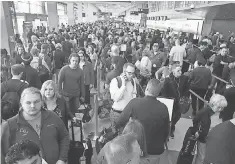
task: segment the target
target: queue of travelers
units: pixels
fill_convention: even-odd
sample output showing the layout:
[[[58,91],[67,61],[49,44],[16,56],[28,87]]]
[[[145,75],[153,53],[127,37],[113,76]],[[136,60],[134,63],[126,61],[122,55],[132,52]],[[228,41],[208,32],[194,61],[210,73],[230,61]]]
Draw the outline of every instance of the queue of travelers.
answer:
[[[106,143],[94,160],[98,164],[158,164],[165,150],[165,145],[170,138],[174,141],[176,127],[183,113],[181,108],[182,98],[191,99],[192,113],[192,125],[197,141],[197,155],[195,155],[195,164],[235,164],[235,146],[233,140],[235,133],[234,109],[235,91],[235,35],[230,35],[228,42],[218,33],[198,39],[194,39],[188,34],[182,32],[178,34],[171,30],[164,31],[156,30],[140,32],[139,26],[129,23],[120,23],[120,28],[116,29],[116,22],[104,21],[98,21],[94,23],[81,23],[70,26],[63,26],[57,32],[53,30],[37,35],[31,30],[27,36],[29,42],[25,45],[17,35],[15,40],[16,46],[14,53],[9,55],[6,49],[1,49],[2,66],[1,79],[1,112],[2,120],[1,151],[2,163],[11,164],[31,163],[66,164],[68,160],[68,153],[70,148],[69,121],[77,122],[76,112],[82,104],[86,104],[92,109],[92,94],[98,92],[98,100],[103,103],[107,100],[109,107],[105,112],[109,114],[112,129],[118,132],[118,136]],[[170,118],[167,106],[158,100],[158,96],[174,99],[172,118]],[[189,90],[191,90],[206,101],[202,101]],[[220,146],[220,150],[216,151],[216,144]],[[97,81],[101,82],[99,87]]]

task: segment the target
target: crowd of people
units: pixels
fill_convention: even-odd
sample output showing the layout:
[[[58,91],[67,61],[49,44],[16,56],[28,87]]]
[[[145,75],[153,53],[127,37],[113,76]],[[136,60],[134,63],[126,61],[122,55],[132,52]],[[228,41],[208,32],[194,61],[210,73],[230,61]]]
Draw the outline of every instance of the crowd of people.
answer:
[[[231,35],[226,41],[221,34],[217,33],[199,39],[194,39],[191,34],[181,32],[176,34],[171,28],[166,31],[154,30],[142,31],[135,25],[130,23],[118,22],[119,26],[116,26],[117,22],[103,21],[93,23],[82,23],[67,27],[63,26],[57,31],[53,30],[48,32],[44,31],[39,35],[30,30],[27,36],[28,45],[24,45],[19,36],[16,34],[15,45],[15,51],[9,55],[6,49],[1,49],[2,68],[1,77],[1,112],[2,120],[1,151],[2,163],[10,164],[17,163],[34,163],[65,164],[68,160],[69,142],[69,120],[77,121],[76,113],[81,104],[87,104],[91,109],[91,91],[98,92],[101,110],[98,114],[109,113],[112,129],[118,132],[118,136],[104,145],[95,160],[97,164],[105,163],[110,164],[155,164],[160,162],[160,158],[165,150],[164,146],[169,136],[174,140],[176,123],[181,119],[183,103],[189,103],[192,107],[192,125],[197,141],[197,154],[195,158],[195,164],[235,164],[235,145],[233,141],[235,134],[235,121],[234,117],[235,104],[235,35]],[[172,118],[170,118],[167,106],[156,99],[158,96],[174,99]],[[198,96],[206,100],[201,101]],[[190,90],[199,95],[192,94]],[[100,87],[104,89],[100,93]]]

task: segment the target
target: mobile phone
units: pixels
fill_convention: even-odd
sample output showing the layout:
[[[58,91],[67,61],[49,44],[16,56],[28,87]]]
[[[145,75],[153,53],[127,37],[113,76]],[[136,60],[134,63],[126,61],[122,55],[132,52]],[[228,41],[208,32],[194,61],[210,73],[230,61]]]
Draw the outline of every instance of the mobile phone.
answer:
[[[128,80],[127,77],[126,73],[124,73],[124,76],[123,76],[126,81]]]

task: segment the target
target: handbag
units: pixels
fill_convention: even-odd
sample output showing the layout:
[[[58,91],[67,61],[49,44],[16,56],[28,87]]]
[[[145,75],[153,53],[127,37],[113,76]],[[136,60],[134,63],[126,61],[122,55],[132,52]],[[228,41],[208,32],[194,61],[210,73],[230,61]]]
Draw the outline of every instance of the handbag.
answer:
[[[185,96],[181,96],[179,89],[179,87],[180,81],[179,84],[176,82],[175,82],[177,85],[177,91],[179,95],[180,98],[179,103],[179,108],[182,114],[183,114],[187,113],[190,107],[191,103],[191,99],[190,98]]]
[[[184,97],[180,97],[179,104],[180,110],[182,114],[183,114],[187,113],[190,107],[191,103],[191,99],[187,97],[183,96]]]

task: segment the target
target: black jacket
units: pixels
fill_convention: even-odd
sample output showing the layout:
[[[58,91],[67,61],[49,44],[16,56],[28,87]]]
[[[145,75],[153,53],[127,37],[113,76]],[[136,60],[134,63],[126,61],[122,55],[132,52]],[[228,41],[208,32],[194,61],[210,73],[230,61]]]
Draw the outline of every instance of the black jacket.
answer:
[[[164,144],[167,138],[169,130],[169,117],[168,110],[165,104],[164,104],[159,101],[154,97],[148,96],[143,97],[145,98],[135,98],[130,101],[124,109],[117,121],[116,124],[116,128],[124,127],[127,122],[128,122],[130,117],[134,119],[139,120],[142,124],[145,130],[147,146],[147,150],[148,154],[153,155],[159,155],[163,153],[164,151]]]
[[[203,143],[207,142],[206,141],[207,136],[210,128],[211,122],[211,117],[214,113],[212,109],[209,106],[204,108],[198,112],[193,120],[193,133],[196,133],[198,130],[199,136],[198,140]]]
[[[235,111],[235,87],[231,87],[231,88],[225,90],[224,95],[226,99],[228,104],[221,113],[221,118],[222,116],[223,121],[225,121],[229,120],[233,118],[233,115]]]
[[[57,51],[56,49],[54,55],[55,67],[56,69],[60,69],[64,66],[65,60],[65,53],[64,55],[63,51],[57,49]]]
[[[68,120],[73,118],[74,117],[72,113],[69,108],[66,107],[66,103],[64,99],[65,98],[60,97],[62,98],[57,98],[56,102],[57,106],[56,107],[53,111],[61,118],[65,125],[68,130]],[[44,106],[45,110],[47,108],[45,103],[44,102]]]
[[[24,74],[23,72],[22,80],[24,80],[28,82],[29,83],[29,87],[35,87],[39,89],[40,89],[42,84],[39,77],[37,70],[33,68],[29,65],[25,65]]]
[[[174,98],[174,105],[173,110],[175,110],[179,109],[179,103],[180,97],[186,96],[184,97],[189,97],[189,78],[187,76],[183,75],[181,76],[177,79],[174,77],[172,73],[171,73],[169,77],[165,79],[163,88],[160,95],[163,97],[168,98]]]

